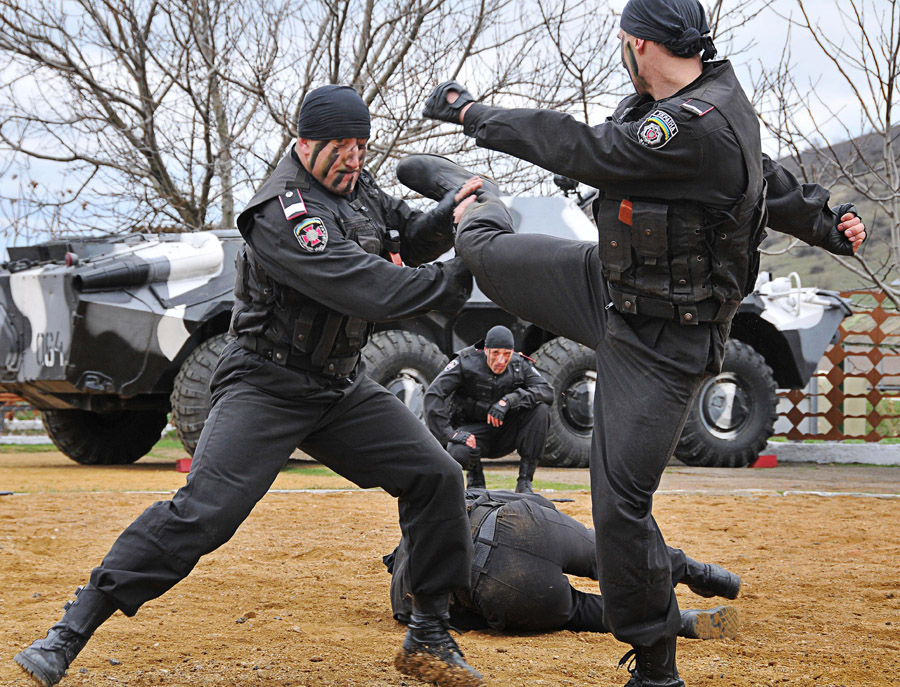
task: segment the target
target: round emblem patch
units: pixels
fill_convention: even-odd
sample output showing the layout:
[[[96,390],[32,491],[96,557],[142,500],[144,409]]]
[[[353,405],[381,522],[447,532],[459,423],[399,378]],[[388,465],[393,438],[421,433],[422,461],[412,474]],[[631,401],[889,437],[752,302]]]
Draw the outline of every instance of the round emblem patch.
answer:
[[[645,146],[656,149],[662,147],[678,133],[678,128],[674,119],[667,113],[660,110],[656,110],[641,124],[638,130],[637,135],[639,142]]]
[[[294,233],[301,247],[307,251],[313,253],[319,253],[325,250],[328,240],[328,235],[326,227],[320,218],[315,217],[307,219],[295,226]]]

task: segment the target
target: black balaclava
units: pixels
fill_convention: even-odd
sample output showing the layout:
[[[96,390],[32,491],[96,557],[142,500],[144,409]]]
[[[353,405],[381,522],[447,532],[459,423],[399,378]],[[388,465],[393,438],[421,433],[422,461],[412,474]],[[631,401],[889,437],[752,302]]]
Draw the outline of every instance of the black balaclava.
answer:
[[[698,0],[629,0],[622,13],[620,25],[623,31],[635,37],[660,43],[678,57],[692,57],[702,52],[702,61],[712,60],[716,54],[716,49],[711,38],[707,35],[710,30],[705,17],[704,9]]]
[[[484,348],[489,349],[514,349],[514,338],[512,333],[506,326],[498,325],[491,328],[486,335],[484,341]]]
[[[309,92],[303,102],[298,117],[298,137],[308,139],[325,141],[337,139],[352,138],[368,139],[371,131],[370,114],[368,108],[363,100],[354,89],[348,86],[326,85],[315,89]]]

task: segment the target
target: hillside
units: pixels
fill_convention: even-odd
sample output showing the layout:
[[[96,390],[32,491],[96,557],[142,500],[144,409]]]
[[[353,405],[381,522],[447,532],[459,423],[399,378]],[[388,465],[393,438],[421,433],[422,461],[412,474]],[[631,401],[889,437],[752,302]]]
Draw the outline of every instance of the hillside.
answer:
[[[869,230],[869,238],[860,252],[872,267],[884,267],[890,257],[890,225],[887,217],[880,213],[875,203],[857,196],[849,189],[842,185],[840,176],[832,167],[822,164],[815,150],[810,150],[801,154],[801,162],[805,175],[795,159],[782,159],[778,162],[802,179],[814,180],[833,190],[831,206],[851,201],[856,204]],[[786,276],[791,272],[797,272],[804,285],[841,291],[866,286],[862,279],[843,267],[826,252],[800,243],[784,255],[762,255],[761,269],[772,272],[774,276]],[[881,160],[883,156],[883,141],[872,134],[834,145],[827,154],[841,160],[856,172],[871,177],[864,160],[873,161]],[[761,247],[765,251],[782,251],[789,245],[791,237],[771,231]],[[900,125],[892,130],[894,143],[900,162]]]

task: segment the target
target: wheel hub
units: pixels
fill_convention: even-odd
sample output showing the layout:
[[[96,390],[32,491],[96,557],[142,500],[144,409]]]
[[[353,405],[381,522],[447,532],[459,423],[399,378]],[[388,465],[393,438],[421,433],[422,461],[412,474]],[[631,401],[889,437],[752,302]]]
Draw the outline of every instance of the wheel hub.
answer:
[[[428,382],[419,370],[411,368],[403,368],[386,381],[382,383],[387,389],[401,400],[418,419],[424,419],[424,397]]]
[[[725,440],[735,439],[747,425],[750,415],[750,407],[749,398],[738,377],[732,373],[725,372],[707,381],[701,389],[699,397],[700,418],[706,430],[715,437]]]
[[[596,371],[586,370],[567,382],[561,397],[561,407],[562,415],[566,422],[574,429],[581,432],[588,433],[593,429],[593,406],[596,383]]]

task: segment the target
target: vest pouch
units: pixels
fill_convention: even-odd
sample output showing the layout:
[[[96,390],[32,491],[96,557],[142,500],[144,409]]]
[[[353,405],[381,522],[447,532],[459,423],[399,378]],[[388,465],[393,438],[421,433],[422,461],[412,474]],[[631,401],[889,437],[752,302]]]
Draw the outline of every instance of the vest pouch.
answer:
[[[632,265],[632,227],[619,220],[620,200],[608,198],[598,198],[594,203],[594,214],[599,236],[599,251],[603,269],[610,281],[615,282],[621,281],[621,275]]]
[[[383,250],[382,241],[380,233],[372,221],[365,217],[341,218],[339,222],[343,230],[346,237],[360,245],[365,252],[380,256]]]
[[[484,401],[493,402],[494,387],[491,383],[478,380],[475,383],[475,395],[476,399]]]
[[[348,350],[348,354],[360,350],[365,344],[368,338],[369,324],[368,322],[359,318],[351,317],[347,317],[344,328],[344,332],[346,339],[346,346]]]
[[[317,312],[316,308],[306,305],[301,308],[299,313],[293,318],[294,322],[291,345],[294,350],[303,353],[308,353],[312,347],[312,334],[315,318]]]
[[[246,246],[235,254],[235,286],[234,288],[235,296],[238,300],[249,301],[249,293],[248,286],[250,275],[250,265],[246,253]]]
[[[667,223],[668,205],[639,201],[634,201],[632,212],[632,237],[634,250],[637,255],[643,258],[644,264],[653,265],[657,264],[660,258],[665,258],[668,246],[667,237]]]

